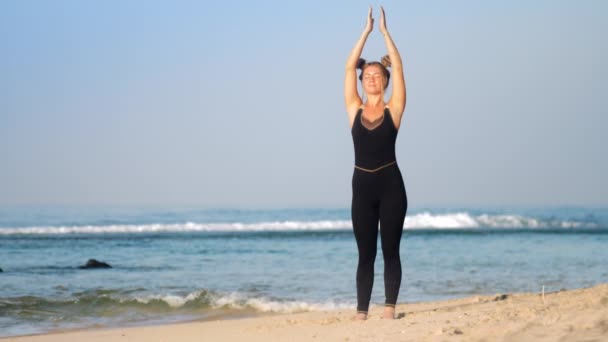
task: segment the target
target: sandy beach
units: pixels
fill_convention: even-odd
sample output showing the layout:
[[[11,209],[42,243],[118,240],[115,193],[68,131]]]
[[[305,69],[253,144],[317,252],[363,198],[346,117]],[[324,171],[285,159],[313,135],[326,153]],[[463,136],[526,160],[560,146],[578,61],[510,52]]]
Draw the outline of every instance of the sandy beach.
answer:
[[[382,307],[372,307],[367,321],[351,321],[354,313],[348,310],[297,313],[242,319],[210,321],[128,328],[94,329],[8,338],[1,340],[22,342],[33,341],[46,342],[65,341],[274,341],[522,341],[608,341],[608,284],[601,284],[594,287],[546,293],[523,293],[474,296],[451,300],[407,304],[403,302],[397,306],[397,320],[382,320]]]

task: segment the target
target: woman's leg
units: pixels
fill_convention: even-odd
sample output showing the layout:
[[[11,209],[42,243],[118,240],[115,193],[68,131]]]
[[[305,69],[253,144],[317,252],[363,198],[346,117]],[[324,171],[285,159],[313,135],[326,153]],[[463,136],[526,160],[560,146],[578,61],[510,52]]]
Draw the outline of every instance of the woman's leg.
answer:
[[[380,230],[383,256],[384,260],[385,305],[393,307],[396,305],[402,278],[402,269],[399,251],[405,217],[407,209],[407,198],[402,178],[398,168],[395,168],[392,173],[387,173],[388,180],[387,180],[384,193],[380,202]]]
[[[357,299],[357,311],[367,313],[369,308],[374,278],[374,266],[377,249],[378,226],[379,218],[379,209],[378,202],[368,193],[359,188],[362,191],[357,191],[357,179],[355,178],[353,184],[355,188],[353,194],[351,209],[351,216],[353,225],[353,229],[358,249],[358,265],[356,275]]]

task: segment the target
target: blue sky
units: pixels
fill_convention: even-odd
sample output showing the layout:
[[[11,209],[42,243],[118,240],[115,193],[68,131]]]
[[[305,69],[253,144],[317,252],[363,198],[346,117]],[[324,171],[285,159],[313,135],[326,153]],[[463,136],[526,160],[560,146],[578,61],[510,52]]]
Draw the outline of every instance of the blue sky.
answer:
[[[0,1],[0,205],[193,205],[201,207],[350,207],[354,151],[343,100],[343,64],[364,28],[368,5],[373,5],[377,25],[380,4],[360,1],[322,2],[227,1],[210,4],[192,1]],[[397,142],[397,159],[405,179],[410,206],[541,205],[608,205],[608,162],[604,149],[608,121],[606,104],[608,5],[602,1],[427,2],[423,5],[399,1],[381,2],[387,13],[387,26],[404,60],[408,100]],[[378,60],[387,52],[376,25],[362,54],[368,60]]]

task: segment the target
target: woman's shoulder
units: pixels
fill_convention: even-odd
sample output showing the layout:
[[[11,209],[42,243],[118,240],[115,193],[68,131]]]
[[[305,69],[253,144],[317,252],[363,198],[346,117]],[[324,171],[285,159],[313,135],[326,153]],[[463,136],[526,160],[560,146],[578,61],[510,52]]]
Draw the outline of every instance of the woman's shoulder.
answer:
[[[394,126],[397,130],[399,130],[403,113],[398,111],[397,109],[393,108],[388,104],[385,106],[385,110],[389,115]]]
[[[347,112],[349,120],[350,128],[352,129],[353,126],[356,118],[362,111],[363,107],[362,103],[361,105],[354,105],[347,108]]]

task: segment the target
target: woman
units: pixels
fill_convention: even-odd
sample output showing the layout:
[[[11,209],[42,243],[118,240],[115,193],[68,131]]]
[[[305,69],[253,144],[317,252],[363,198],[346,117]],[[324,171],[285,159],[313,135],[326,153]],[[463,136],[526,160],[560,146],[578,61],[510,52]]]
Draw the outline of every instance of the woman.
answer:
[[[376,62],[366,63],[360,56],[365,42],[373,27],[372,10],[370,6],[365,30],[350,55],[346,64],[345,87],[345,102],[352,133],[355,151],[355,167],[352,180],[352,199],[351,214],[354,233],[358,248],[359,257],[356,275],[357,301],[357,314],[353,319],[366,320],[367,316],[374,278],[374,265],[377,247],[378,223],[380,223],[381,244],[384,260],[385,304],[383,318],[395,319],[395,307],[401,282],[402,271],[399,251],[404,221],[407,209],[407,199],[403,179],[395,158],[395,144],[406,102],[406,92],[401,58],[386,28],[384,11],[381,6],[380,30],[384,38],[389,54],[382,59],[382,63]],[[390,74],[387,67],[392,65],[394,77],[392,92],[388,103],[384,103],[384,92],[388,85]],[[357,91],[356,68],[362,68],[360,78],[367,101],[363,102]]]

